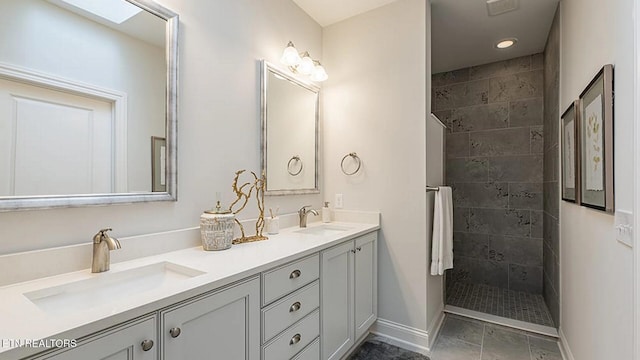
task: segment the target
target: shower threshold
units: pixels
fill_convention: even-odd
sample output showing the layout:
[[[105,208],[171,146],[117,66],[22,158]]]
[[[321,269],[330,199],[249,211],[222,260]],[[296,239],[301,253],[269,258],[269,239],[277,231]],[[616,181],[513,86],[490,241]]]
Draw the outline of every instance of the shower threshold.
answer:
[[[446,299],[445,312],[464,316],[549,336],[558,337],[558,333],[554,325],[549,311],[541,295],[504,289],[497,287],[479,284],[472,284],[458,282],[448,285]]]

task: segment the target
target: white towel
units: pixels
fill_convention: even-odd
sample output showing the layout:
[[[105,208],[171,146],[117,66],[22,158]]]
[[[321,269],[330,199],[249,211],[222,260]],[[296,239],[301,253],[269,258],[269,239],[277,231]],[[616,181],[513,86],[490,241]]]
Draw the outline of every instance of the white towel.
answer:
[[[442,186],[435,194],[433,232],[432,236],[431,271],[431,275],[444,275],[444,270],[453,268],[453,219],[452,190],[450,187]]]

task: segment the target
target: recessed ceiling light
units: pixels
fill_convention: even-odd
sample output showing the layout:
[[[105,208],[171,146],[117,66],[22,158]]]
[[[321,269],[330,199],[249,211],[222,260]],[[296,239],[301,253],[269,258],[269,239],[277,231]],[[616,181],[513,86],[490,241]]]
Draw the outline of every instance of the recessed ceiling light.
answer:
[[[515,38],[506,38],[508,39],[499,40],[501,41],[497,42],[495,46],[499,49],[503,49],[508,48],[514,45],[518,40]]]

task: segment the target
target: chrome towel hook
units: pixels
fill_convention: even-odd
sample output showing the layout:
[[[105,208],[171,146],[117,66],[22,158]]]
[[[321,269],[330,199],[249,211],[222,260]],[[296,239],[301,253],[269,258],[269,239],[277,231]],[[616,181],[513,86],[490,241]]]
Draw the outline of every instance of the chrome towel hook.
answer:
[[[351,152],[346,155],[342,158],[341,165],[341,169],[344,174],[350,176],[355,174],[360,170],[362,163],[360,158],[355,152]],[[349,173],[346,169],[345,171],[345,164],[344,166],[345,160],[349,157],[353,158],[353,160],[357,162],[357,167],[354,171],[350,172]]]
[[[288,161],[287,166],[287,172],[292,176],[296,176],[300,174],[303,169],[303,163],[299,156],[295,155]],[[301,164],[299,166],[299,170],[295,172],[291,170],[292,162],[293,162]]]

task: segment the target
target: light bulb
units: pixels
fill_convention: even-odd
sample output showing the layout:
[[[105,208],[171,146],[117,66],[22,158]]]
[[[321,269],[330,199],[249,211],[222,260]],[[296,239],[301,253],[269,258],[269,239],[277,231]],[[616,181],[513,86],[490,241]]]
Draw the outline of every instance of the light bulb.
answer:
[[[324,81],[328,79],[328,75],[325,70],[323,66],[318,62],[315,66],[315,67],[311,76],[311,79],[314,81],[320,82]]]
[[[291,66],[295,66],[301,62],[301,59],[297,50],[292,42],[290,41],[287,46],[283,52],[283,54],[280,60],[284,65]]]
[[[315,66],[313,61],[307,51],[303,55],[302,59],[297,69],[299,73],[306,75],[310,75],[313,71]]]
[[[509,39],[504,39],[498,42],[495,46],[499,49],[503,49],[508,48],[514,45],[517,41],[517,39],[515,38],[507,38]]]

